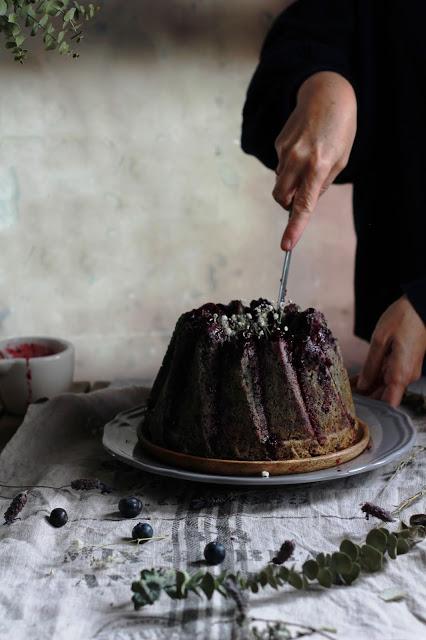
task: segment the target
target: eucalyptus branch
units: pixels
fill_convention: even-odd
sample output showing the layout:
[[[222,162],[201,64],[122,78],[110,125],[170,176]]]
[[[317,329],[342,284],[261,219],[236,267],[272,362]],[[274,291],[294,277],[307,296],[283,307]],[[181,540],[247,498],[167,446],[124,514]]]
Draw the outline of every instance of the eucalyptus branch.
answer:
[[[375,572],[382,569],[386,559],[395,559],[399,555],[407,553],[411,547],[426,536],[426,526],[408,526],[401,522],[401,530],[392,532],[383,527],[370,530],[363,544],[359,545],[348,539],[343,540],[338,551],[331,554],[318,553],[315,558],[309,559],[303,564],[301,570],[283,565],[268,564],[258,572],[250,574],[234,573],[225,570],[219,574],[213,574],[209,571],[200,570],[191,574],[182,570],[155,568],[142,570],[139,580],[132,583],[134,608],[138,609],[157,601],[163,593],[173,599],[185,599],[192,593],[199,595],[203,594],[210,600],[215,592],[226,598],[230,597],[229,585],[233,584],[238,591],[255,593],[268,586],[278,590],[287,584],[297,589],[306,589],[313,583],[329,589],[333,585],[349,585],[358,579],[363,572]]]
[[[77,2],[77,0],[0,0],[0,33],[6,38],[5,47],[11,51],[16,61],[22,63],[28,55],[28,50],[22,46],[29,36],[36,36],[39,31],[43,31],[43,41],[46,50],[57,50],[61,55],[79,56],[71,47],[69,41],[80,42],[83,36],[80,21],[87,21],[92,19],[100,8],[89,2]]]

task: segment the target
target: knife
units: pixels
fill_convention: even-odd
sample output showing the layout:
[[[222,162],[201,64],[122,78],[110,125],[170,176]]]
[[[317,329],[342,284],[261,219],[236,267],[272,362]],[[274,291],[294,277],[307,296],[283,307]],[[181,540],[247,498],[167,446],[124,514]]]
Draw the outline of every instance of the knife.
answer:
[[[285,302],[286,295],[287,289],[287,284],[290,265],[291,257],[292,252],[291,251],[284,251],[284,258],[279,290],[278,297],[277,306],[280,306],[280,304]],[[291,216],[291,209],[289,212],[289,220]]]

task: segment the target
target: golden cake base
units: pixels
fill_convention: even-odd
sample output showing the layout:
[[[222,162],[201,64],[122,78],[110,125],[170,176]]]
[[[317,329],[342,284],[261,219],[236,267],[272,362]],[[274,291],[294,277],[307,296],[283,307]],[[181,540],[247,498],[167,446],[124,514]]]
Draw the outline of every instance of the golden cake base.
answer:
[[[361,454],[369,444],[370,437],[368,425],[362,421],[358,419],[358,433],[357,441],[349,447],[333,453],[305,458],[271,461],[246,461],[200,457],[182,453],[161,447],[152,443],[142,435],[139,436],[140,447],[157,459],[170,465],[196,472],[210,474],[240,476],[260,476],[262,471],[266,471],[271,475],[283,475],[312,472],[340,465],[353,459]]]

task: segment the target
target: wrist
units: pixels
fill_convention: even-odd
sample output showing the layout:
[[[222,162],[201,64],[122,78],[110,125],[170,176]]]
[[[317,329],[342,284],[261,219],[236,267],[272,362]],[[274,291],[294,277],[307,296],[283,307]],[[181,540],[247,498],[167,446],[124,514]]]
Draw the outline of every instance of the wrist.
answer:
[[[398,301],[409,314],[418,322],[419,326],[422,325],[424,330],[424,337],[426,342],[426,325],[423,319],[420,315],[415,307],[412,302],[406,294],[402,295]]]
[[[351,83],[343,76],[337,72],[329,71],[320,71],[308,77],[300,86],[297,95],[297,105],[309,102],[313,99],[317,100],[323,96],[334,102],[342,103],[342,106],[352,105],[356,110],[356,97],[354,89]]]

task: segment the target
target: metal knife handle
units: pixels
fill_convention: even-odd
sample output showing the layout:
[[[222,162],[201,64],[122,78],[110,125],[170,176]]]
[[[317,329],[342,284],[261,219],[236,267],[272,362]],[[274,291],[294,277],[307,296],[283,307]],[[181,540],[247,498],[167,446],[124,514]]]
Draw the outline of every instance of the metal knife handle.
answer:
[[[278,307],[282,303],[284,303],[286,295],[289,270],[291,258],[291,251],[284,251],[284,259],[282,272],[278,296]],[[292,214],[292,210],[290,207],[289,214],[289,221]]]
[[[291,251],[286,251],[284,257],[283,267],[278,296],[278,306],[285,301],[287,286],[288,277],[291,258]]]

